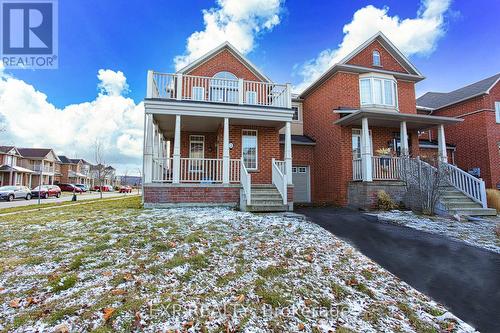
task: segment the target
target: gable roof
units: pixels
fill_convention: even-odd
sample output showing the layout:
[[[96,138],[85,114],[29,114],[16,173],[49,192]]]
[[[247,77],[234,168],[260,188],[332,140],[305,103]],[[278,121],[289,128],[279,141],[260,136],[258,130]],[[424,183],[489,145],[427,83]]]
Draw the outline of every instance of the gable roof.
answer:
[[[58,157],[61,162],[61,163],[66,164],[72,164],[73,162],[68,158],[64,155],[58,155]]]
[[[18,150],[21,154],[24,157],[28,158],[41,159],[45,158],[45,157],[50,154],[54,154],[53,155],[56,161],[59,161],[59,159],[52,149],[48,148],[18,148]]]
[[[341,60],[333,65],[309,86],[299,95],[300,99],[304,97],[325,81],[332,75],[338,71],[343,70],[360,73],[375,72],[389,74],[393,75],[394,77],[418,82],[425,78],[420,72],[398,48],[380,31],[374,35],[363,43]],[[398,62],[404,68],[408,71],[408,74],[381,69],[377,69],[348,64],[349,61],[371,44],[371,43],[377,40]]]
[[[500,72],[494,75],[466,86],[447,93],[433,92],[428,92],[417,99],[417,107],[435,109],[442,108],[480,95],[489,93],[490,89],[500,80]]]
[[[266,82],[272,82],[269,77],[268,77],[263,73],[230,43],[226,41],[204,55],[189,64],[176,72],[184,75],[200,65],[224,50],[227,50],[231,53],[245,66],[254,74],[262,80]]]
[[[15,151],[15,155],[20,156],[21,156],[20,152],[18,150],[15,146],[0,146],[0,153],[7,154],[11,152],[13,150]]]

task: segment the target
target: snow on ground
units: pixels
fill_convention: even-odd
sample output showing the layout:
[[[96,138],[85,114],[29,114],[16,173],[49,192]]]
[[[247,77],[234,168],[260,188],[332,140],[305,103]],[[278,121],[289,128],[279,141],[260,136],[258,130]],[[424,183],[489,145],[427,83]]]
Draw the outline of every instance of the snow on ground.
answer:
[[[415,214],[411,211],[395,211],[383,212],[376,213],[380,221],[399,224],[419,230],[447,236],[467,243],[471,245],[483,248],[495,252],[500,253],[500,239],[495,232],[495,225],[500,222],[499,217],[475,219],[470,221],[463,217],[458,221],[454,219],[435,216],[430,217]]]
[[[219,208],[201,208],[156,210],[143,210],[131,205],[108,202],[107,206],[91,205],[0,218],[0,331],[19,332],[83,331],[112,332],[120,331],[255,332],[354,332],[475,332],[472,328],[450,313],[443,307],[398,279],[345,243],[318,226],[295,214],[258,215]]]

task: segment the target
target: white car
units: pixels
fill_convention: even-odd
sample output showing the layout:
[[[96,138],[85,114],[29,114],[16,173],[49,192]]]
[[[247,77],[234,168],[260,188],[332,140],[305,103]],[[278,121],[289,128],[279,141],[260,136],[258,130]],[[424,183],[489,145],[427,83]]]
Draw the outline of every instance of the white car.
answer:
[[[28,187],[24,186],[4,186],[0,187],[0,199],[3,199],[8,201],[12,201],[15,199],[22,198],[28,200],[30,200],[32,197],[31,191]]]

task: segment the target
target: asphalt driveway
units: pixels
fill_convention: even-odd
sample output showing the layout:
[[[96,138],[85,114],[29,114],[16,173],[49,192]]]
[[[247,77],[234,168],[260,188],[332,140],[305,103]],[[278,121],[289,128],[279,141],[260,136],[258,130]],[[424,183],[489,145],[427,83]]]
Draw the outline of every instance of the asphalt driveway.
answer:
[[[312,221],[352,244],[364,254],[418,290],[443,304],[459,317],[482,332],[500,332],[500,255],[489,251],[484,250],[438,235],[427,233],[402,226],[376,222],[378,218],[347,209],[327,208],[303,208],[295,211],[305,215]]]

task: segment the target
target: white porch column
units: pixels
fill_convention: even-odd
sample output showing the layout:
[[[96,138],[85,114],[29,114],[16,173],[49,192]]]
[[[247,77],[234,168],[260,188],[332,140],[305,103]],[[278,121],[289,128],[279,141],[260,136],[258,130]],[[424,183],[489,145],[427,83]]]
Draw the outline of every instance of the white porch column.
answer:
[[[284,149],[285,169],[287,181],[288,184],[292,184],[292,154],[291,133],[291,122],[286,122],[285,131],[285,144]]]
[[[29,184],[28,182],[29,185],[28,186],[31,190],[32,186],[32,175],[30,172],[29,177]]]
[[[181,126],[181,117],[180,115],[176,115],[175,126],[174,144],[173,157],[173,178],[172,182],[175,183],[179,183],[180,181],[180,154]]]
[[[362,118],[361,142],[362,176],[363,181],[371,182],[373,180],[372,171],[372,162],[371,149],[369,131],[368,122],[368,118]]]
[[[444,129],[444,124],[443,126],[442,124],[438,126],[438,134],[437,132],[438,138],[438,157],[439,161],[447,163],[448,161],[447,156],[446,143]]]
[[[230,180],[230,176],[229,172],[230,166],[229,142],[229,118],[224,118],[223,140],[223,183],[225,184],[229,184]]]
[[[409,156],[408,136],[407,131],[407,126],[406,121],[402,121],[400,124],[400,151],[401,151],[400,155],[405,157]]]
[[[147,184],[152,182],[153,164],[153,138],[154,134],[153,123],[153,117],[150,113],[145,115],[144,136],[144,146],[143,169],[143,183]]]

